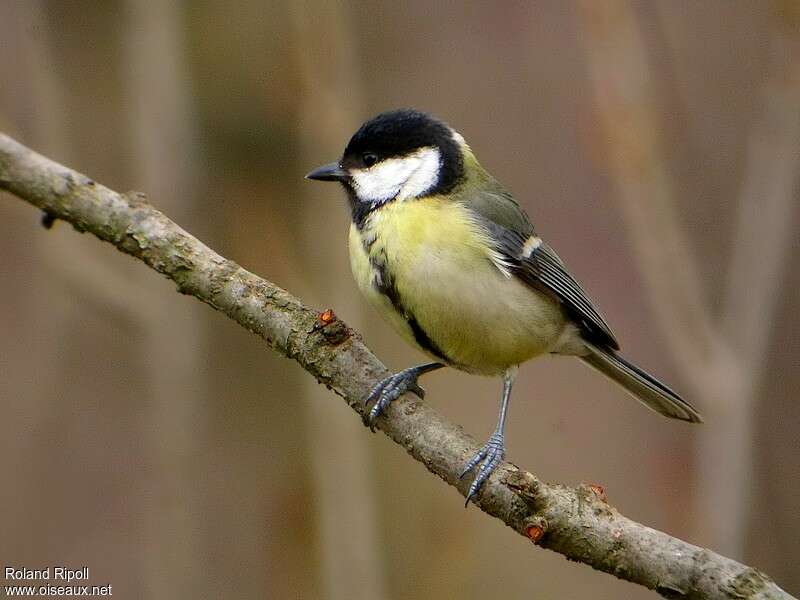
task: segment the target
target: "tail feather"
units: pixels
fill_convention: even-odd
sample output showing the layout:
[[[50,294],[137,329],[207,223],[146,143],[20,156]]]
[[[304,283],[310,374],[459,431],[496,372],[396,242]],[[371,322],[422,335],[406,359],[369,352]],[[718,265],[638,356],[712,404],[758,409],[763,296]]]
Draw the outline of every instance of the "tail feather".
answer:
[[[668,387],[646,372],[634,365],[612,350],[602,348],[586,343],[590,353],[580,358],[586,363],[619,384],[628,392],[647,407],[668,417],[695,423],[701,423],[703,419],[693,406],[684,400]]]

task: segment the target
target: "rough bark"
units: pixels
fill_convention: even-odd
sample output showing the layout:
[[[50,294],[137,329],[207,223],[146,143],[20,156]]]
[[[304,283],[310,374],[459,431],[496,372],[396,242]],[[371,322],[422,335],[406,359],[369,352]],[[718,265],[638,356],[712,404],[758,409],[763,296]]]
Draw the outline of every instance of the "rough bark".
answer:
[[[119,194],[74,171],[45,158],[0,133],[0,187],[41,209],[49,219],[64,220],[81,232],[89,232],[143,262],[176,283],[178,291],[200,299],[264,339],[275,351],[296,361],[320,382],[344,398],[348,405],[361,415],[361,400],[375,383],[389,373],[355,333],[329,311],[321,313],[309,308],[280,287],[249,272],[213,251],[151,206],[141,193]],[[482,511],[497,518],[538,545],[618,577],[650,588],[669,598],[749,599],[792,598],[768,577],[757,570],[628,519],[607,503],[602,490],[595,486],[568,487],[545,482],[507,462],[491,476],[476,503]],[[478,448],[474,440],[414,397],[404,397],[392,404],[378,423],[379,428],[429,470],[464,494],[469,482],[457,478],[466,459]]]

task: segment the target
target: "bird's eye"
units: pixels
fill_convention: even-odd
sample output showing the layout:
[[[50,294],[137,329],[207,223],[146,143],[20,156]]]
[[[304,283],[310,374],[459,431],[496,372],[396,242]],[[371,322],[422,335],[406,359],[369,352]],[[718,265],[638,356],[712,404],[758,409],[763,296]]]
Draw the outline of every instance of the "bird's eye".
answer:
[[[378,162],[378,158],[375,154],[371,153],[366,153],[362,155],[362,161],[366,167],[370,167]]]

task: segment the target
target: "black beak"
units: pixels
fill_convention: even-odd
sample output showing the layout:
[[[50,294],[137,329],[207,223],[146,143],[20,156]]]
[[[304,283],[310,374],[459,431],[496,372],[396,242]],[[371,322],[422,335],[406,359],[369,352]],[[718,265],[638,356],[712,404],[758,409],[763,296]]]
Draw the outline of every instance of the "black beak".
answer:
[[[349,175],[338,163],[334,162],[317,168],[306,175],[306,179],[324,181],[345,181],[349,179]]]

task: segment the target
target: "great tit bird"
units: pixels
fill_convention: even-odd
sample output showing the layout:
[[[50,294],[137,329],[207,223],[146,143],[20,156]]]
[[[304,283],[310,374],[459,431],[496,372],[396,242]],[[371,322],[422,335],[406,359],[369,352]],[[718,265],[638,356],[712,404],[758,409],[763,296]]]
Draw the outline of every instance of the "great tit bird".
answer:
[[[365,418],[371,428],[386,406],[405,392],[425,395],[417,380],[422,374],[448,366],[473,374],[504,377],[498,425],[486,444],[467,462],[460,477],[477,468],[467,496],[467,504],[505,456],[504,429],[512,386],[520,364],[545,353],[576,356],[617,383],[646,406],[668,417],[701,423],[699,412],[663,383],[619,355],[617,341],[608,324],[554,250],[535,231],[528,217],[509,192],[481,166],[463,137],[444,122],[416,110],[387,111],[364,123],[349,141],[340,160],[309,172],[307,179],[341,182],[347,195],[352,213],[349,241],[351,268],[361,292],[406,340],[436,361],[408,368],[381,381],[364,401],[371,407]]]

